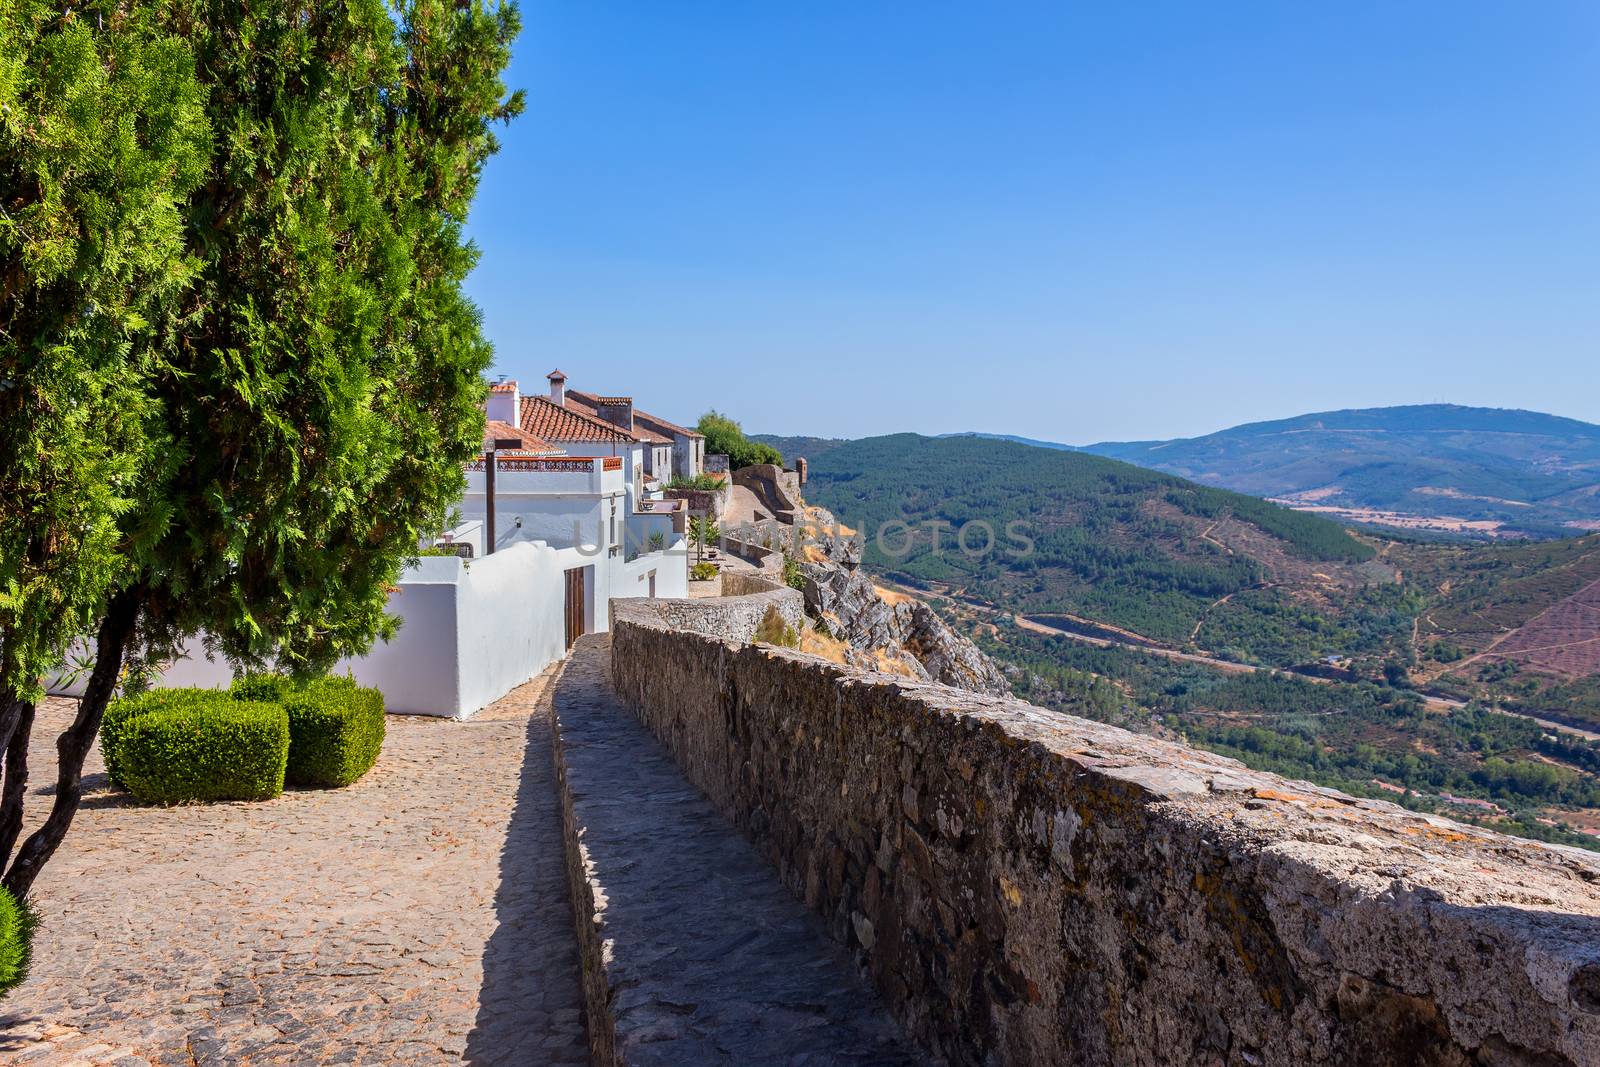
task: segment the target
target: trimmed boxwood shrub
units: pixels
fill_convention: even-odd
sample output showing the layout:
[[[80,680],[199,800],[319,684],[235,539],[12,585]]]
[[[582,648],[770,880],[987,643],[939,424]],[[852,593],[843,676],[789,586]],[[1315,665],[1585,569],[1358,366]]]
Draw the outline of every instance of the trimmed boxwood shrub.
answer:
[[[287,779],[291,784],[302,786],[343,787],[357,781],[376,763],[385,735],[384,701],[379,689],[358,687],[349,677],[328,677],[285,690],[281,701],[288,716],[291,741]]]
[[[127,788],[121,772],[120,759],[120,747],[128,725],[133,720],[154,711],[170,711],[215,701],[219,695],[217,690],[190,688],[152,690],[120,698],[110,703],[103,714],[99,738],[101,750],[109,778],[114,785]]]
[[[289,719],[281,705],[235,699],[227,692],[190,690],[182,698],[128,717],[119,727],[114,759],[120,779],[143,802],[168,804],[198,801],[268,799],[282,793],[289,752]]]
[[[275,703],[281,703],[284,697],[294,686],[287,676],[275,674],[251,674],[234,679],[229,691],[235,699]]]
[[[240,703],[278,708],[286,719],[289,741],[285,770],[276,788],[258,795],[276,796],[284,784],[317,787],[342,787],[360,779],[376,762],[386,733],[382,692],[360,687],[349,677],[329,677],[302,683],[281,675],[261,674],[238,678],[228,692],[202,689],[154,690],[114,701],[105,711],[100,737],[101,748],[111,782],[134,792],[140,799],[162,803],[209,799],[247,799],[255,794],[232,774],[205,787],[201,781],[208,770],[239,762],[243,740],[235,737],[231,752],[194,763],[202,746],[198,735],[182,744],[164,742],[169,759],[190,761],[188,768],[176,766],[158,774],[147,737],[141,785],[135,788],[125,766],[129,735],[150,715],[188,717],[202,723],[212,723],[214,709]],[[268,738],[269,750],[277,745],[275,735]],[[238,734],[237,726],[229,726],[225,733]]]
[[[119,749],[125,726],[132,719],[149,711],[156,705],[150,698],[152,694],[146,693],[135,696],[125,697],[112,701],[104,710],[99,736],[100,748],[109,779],[116,786],[127,788],[120,772]]]
[[[31,953],[31,943],[36,921],[33,913],[25,903],[19,903],[5,888],[0,888],[0,997],[4,995],[21,982],[26,976]]]

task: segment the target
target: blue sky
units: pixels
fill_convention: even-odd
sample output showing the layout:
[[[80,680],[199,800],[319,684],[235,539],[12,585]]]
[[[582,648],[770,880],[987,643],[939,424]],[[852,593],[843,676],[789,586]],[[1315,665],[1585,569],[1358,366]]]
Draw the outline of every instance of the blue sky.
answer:
[[[685,422],[713,405],[761,431],[839,436],[980,429],[1072,442],[1196,435],[1240,422],[1334,408],[1438,401],[1529,408],[1600,421],[1600,3],[1221,3],[565,3],[523,3],[524,30],[507,80],[530,98],[487,170],[469,228],[483,255],[469,285],[497,349],[497,369],[536,389],[558,364],[579,388],[632,393],[644,408]]]

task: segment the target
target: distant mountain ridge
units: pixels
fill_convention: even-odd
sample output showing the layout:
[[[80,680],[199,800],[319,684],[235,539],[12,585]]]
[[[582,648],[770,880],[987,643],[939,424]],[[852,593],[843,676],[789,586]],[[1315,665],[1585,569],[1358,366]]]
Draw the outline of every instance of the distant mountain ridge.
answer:
[[[1333,411],[1241,425],[1197,438],[1097,443],[1083,448],[1003,435],[975,434],[1051,448],[1083,451],[1122,460],[1208,484],[1273,499],[1349,521],[1488,535],[1568,536],[1600,527],[1600,426],[1570,418],[1529,411],[1437,404]]]

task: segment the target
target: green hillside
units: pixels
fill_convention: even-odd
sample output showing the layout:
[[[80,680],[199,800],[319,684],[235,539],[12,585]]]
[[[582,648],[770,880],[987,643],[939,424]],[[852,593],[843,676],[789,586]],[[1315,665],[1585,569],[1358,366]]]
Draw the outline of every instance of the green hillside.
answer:
[[[924,590],[990,654],[1014,667],[1017,694],[1038,704],[1188,741],[1262,768],[1529,836],[1595,848],[1600,819],[1600,745],[1487,707],[1426,704],[1425,693],[1487,700],[1582,727],[1600,724],[1600,536],[1536,542],[1480,543],[1358,536],[1326,519],[1093,455],[984,438],[898,435],[857,441],[764,438],[790,458],[808,458],[807,497],[867,536],[866,567]],[[1320,678],[1168,658],[1130,647],[1098,648],[1041,630],[1034,623],[1109,636],[1320,674]],[[999,544],[989,553],[964,554],[954,530],[981,521],[995,530]],[[1031,554],[1006,533],[1011,524],[1034,543]],[[905,527],[917,530],[910,552],[899,552]],[[1011,622],[1010,611],[1029,617],[1029,629]],[[988,541],[968,531],[969,549]]]
[[[1600,850],[1600,839],[1592,835],[1600,805],[1600,743],[1552,732],[1528,720],[1471,707],[1444,714],[1429,712],[1415,694],[1383,685],[1311,681],[1277,672],[1233,673],[1126,648],[1100,648],[1003,624],[977,627],[979,643],[988,654],[1022,669],[1015,690],[1030,702],[1140,731],[1179,736],[1200,747],[1238,758],[1253,767],[1535,838]]]
[[[1578,724],[1600,723],[1600,535],[1545,541],[1479,543],[1354,535],[1328,519],[1089,454],[966,435],[941,438],[900,435],[856,441],[766,437],[788,457],[807,456],[810,473],[807,496],[867,535],[866,566],[901,581],[964,596],[1080,630],[1093,622],[1131,632],[1122,636],[1247,662],[1289,667],[1338,656],[1343,675],[1402,682],[1463,699],[1482,698]],[[976,522],[987,522],[999,542],[991,553],[963,553],[953,530]],[[918,531],[909,552],[897,552],[905,532],[891,526],[880,544],[877,531],[897,520]],[[967,547],[982,548],[988,537],[977,526],[968,532]],[[1013,522],[1032,543],[1031,553],[1007,533]],[[936,553],[930,519],[944,523]]]
[[[1329,520],[1101,457],[970,437],[934,438],[903,434],[846,443],[764,437],[792,459],[805,454],[809,465],[808,500],[825,506],[867,537],[865,563],[870,569],[916,583],[949,588],[1027,613],[1083,615],[1170,645],[1198,645],[1246,660],[1289,664],[1336,652],[1381,657],[1410,621],[1392,570],[1374,559],[1374,549]],[[915,531],[908,551],[898,550],[908,535],[894,523],[909,523]],[[994,547],[983,553],[988,529],[994,531]],[[955,534],[965,528],[965,552]]]
[[[1455,696],[1488,698],[1503,704],[1586,725],[1600,724],[1600,535],[1556,541],[1485,545],[1392,543],[1383,547],[1384,558],[1405,572],[1407,584],[1424,599],[1416,627],[1414,681]]]

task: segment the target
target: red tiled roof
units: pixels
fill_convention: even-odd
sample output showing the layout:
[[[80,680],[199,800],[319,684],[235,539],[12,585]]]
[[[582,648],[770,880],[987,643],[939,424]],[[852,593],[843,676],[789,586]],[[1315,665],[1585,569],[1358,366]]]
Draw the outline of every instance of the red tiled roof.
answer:
[[[518,383],[514,380],[509,380],[492,382],[489,387],[491,392],[509,392],[518,390]]]
[[[568,377],[564,372],[559,369],[555,369],[547,375],[547,379],[559,379],[564,380]]]
[[[516,438],[521,443],[517,450],[500,449],[499,454],[508,457],[548,457],[565,455],[564,450],[554,446],[530,433],[499,420],[486,420],[483,438],[483,447],[486,452],[491,447],[496,439],[507,439]]]
[[[685,436],[691,438],[700,438],[704,437],[699,432],[670,422],[659,417],[634,409],[636,427],[641,420],[648,424],[653,431],[668,436]]]
[[[658,444],[671,444],[675,436],[699,438],[700,434],[643,411],[636,407],[633,409],[634,421],[634,436],[642,441]],[[628,403],[631,398],[605,397],[577,390],[568,389],[565,394],[569,407],[598,418],[598,405],[617,402]]]
[[[631,398],[602,397],[576,390],[568,389],[565,393],[566,408],[614,426],[599,415],[599,406],[603,404],[622,403],[631,403]],[[654,444],[671,444],[670,439],[640,428],[635,410],[635,423],[631,439]]]
[[[548,441],[607,441],[633,443],[639,438],[610,423],[571,407],[563,407],[542,396],[522,396],[520,404],[520,421],[522,430]]]

